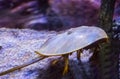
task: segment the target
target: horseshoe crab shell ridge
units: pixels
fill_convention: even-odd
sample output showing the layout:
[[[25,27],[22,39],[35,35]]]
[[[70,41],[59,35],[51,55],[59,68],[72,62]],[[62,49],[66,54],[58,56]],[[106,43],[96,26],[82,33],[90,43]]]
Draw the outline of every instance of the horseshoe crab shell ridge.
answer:
[[[60,55],[69,54],[71,52],[75,52],[73,51],[79,50],[88,46],[102,39],[107,39],[108,37],[104,30],[101,29],[101,28],[93,26],[90,27],[86,26],[80,26],[82,27],[73,28],[68,30],[63,33],[59,34],[56,36],[47,40],[40,48],[37,52],[40,52],[41,55],[48,56],[53,56]]]

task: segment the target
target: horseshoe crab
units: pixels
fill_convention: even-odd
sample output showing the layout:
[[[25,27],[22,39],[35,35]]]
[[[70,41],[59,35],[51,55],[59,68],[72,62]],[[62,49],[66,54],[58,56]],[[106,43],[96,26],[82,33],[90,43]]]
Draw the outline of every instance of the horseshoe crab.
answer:
[[[52,56],[59,56],[63,57],[65,61],[65,65],[64,69],[63,74],[67,73],[68,67],[68,63],[69,65],[68,59],[69,55],[73,53],[75,51],[77,52],[77,56],[78,60],[80,58],[80,54],[82,49],[90,48],[92,45],[92,47],[97,44],[101,42],[103,42],[107,41],[108,37],[104,30],[100,29],[102,28],[91,26],[92,27],[84,26],[80,26],[82,27],[73,28],[66,31],[62,33],[58,34],[58,35],[48,39],[40,48],[40,49],[34,52],[40,55],[41,56],[32,61],[22,65],[0,73],[0,76],[14,71],[18,69],[20,69],[34,63],[39,61],[45,58]],[[57,60],[53,62],[54,64],[59,60]]]

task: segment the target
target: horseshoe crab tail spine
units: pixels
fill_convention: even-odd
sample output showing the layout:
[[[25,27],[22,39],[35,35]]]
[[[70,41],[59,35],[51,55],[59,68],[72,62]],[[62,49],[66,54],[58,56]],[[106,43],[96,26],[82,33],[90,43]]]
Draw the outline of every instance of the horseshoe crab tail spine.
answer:
[[[45,55],[40,54],[38,51],[37,51],[33,52],[35,53],[41,57]]]
[[[35,63],[47,57],[39,57],[37,58],[36,58],[29,62],[25,64],[18,66],[15,67],[8,70],[4,71],[0,73],[0,76],[5,75],[7,74],[15,71],[25,67]]]

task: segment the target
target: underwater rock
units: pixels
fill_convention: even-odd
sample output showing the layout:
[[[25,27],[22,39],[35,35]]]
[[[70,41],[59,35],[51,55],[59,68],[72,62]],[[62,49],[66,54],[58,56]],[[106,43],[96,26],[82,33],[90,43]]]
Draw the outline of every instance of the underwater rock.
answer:
[[[0,15],[0,27],[17,28],[28,28],[38,30],[59,30],[68,29],[72,27],[77,27],[81,25],[97,25],[98,23],[98,19],[100,7],[100,1],[102,0],[1,0],[0,3],[0,10],[1,8]],[[120,0],[117,0],[116,5],[115,14],[114,18],[118,17],[120,14],[119,10],[120,8]],[[42,3],[45,2],[44,4]]]
[[[118,17],[120,16],[120,0],[116,0],[115,12],[115,16]]]
[[[22,28],[31,28],[39,30],[45,29],[50,30],[58,30],[65,29],[73,27],[76,27],[80,25],[95,25],[97,24],[98,10],[98,5],[96,3],[88,1],[72,0],[48,0],[49,2],[48,8],[46,5],[46,10],[42,10],[42,5],[37,5],[42,3],[36,1],[38,0],[32,1],[34,0],[26,1],[20,1],[18,0],[18,2],[14,2],[11,1],[11,4],[15,4],[16,3],[16,6],[11,8],[9,11],[4,12],[5,13],[4,17],[5,16],[3,21],[0,21],[0,27],[10,27],[17,28],[15,27]],[[46,23],[41,23],[40,20],[42,19],[46,19]],[[11,14],[15,16],[12,16],[12,17],[5,14]],[[17,3],[19,3],[20,4],[18,6]],[[41,15],[45,15],[43,16],[41,18]],[[16,19],[12,18],[15,17],[16,17]],[[0,17],[2,20],[3,18]],[[37,17],[37,18],[34,17],[38,16]],[[87,6],[86,4],[87,2]],[[44,4],[43,6],[45,6]],[[36,20],[36,24],[35,22]]]
[[[36,15],[35,18],[30,18],[32,19],[28,20],[29,21],[24,24],[24,28],[28,28],[36,30],[50,30],[59,31],[66,28],[63,27],[63,24],[60,18],[61,17],[59,17],[56,15]],[[32,17],[34,17],[33,15]]]
[[[10,13],[16,13],[26,16],[24,15],[35,14],[38,9],[38,5],[36,1],[30,1],[28,2],[19,4],[18,6],[14,7],[10,10]]]
[[[55,11],[61,18],[63,22],[64,26],[68,26],[68,28],[73,26],[86,25],[96,25],[98,20],[99,5],[95,1],[89,0],[50,0],[50,3],[53,11]]]
[[[63,29],[63,25],[60,18],[56,15],[45,15],[41,14],[37,15],[33,15],[29,16],[31,15],[25,16],[18,14],[11,14],[2,12],[5,14],[1,14],[0,19],[0,27],[15,28],[21,28],[19,29],[27,28],[37,30],[55,30],[53,31],[58,30],[56,31]],[[7,12],[6,10],[5,12]]]

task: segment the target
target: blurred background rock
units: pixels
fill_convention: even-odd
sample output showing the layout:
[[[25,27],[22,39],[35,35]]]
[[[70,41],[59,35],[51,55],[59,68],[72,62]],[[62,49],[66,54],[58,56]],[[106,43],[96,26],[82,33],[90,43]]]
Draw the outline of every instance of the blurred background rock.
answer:
[[[0,0],[0,27],[17,28],[28,28],[38,30],[60,30],[67,29],[72,27],[76,27],[82,25],[97,25],[98,23],[98,17],[100,4],[100,0]],[[114,18],[118,17],[120,14],[120,0],[117,0],[115,12],[115,14]]]

